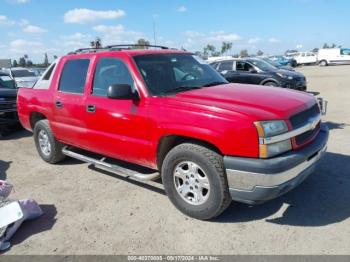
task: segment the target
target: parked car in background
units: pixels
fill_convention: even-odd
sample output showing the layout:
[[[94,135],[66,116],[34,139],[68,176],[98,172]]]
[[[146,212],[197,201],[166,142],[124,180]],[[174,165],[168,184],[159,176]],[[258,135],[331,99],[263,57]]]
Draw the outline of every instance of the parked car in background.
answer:
[[[296,67],[297,65],[297,61],[292,57],[288,57],[280,55],[281,56],[272,56],[268,57],[269,59],[274,61],[280,64],[280,65],[285,66]]]
[[[16,81],[17,87],[22,88],[22,87],[27,88],[32,88],[38,79],[39,77],[32,71],[27,68],[15,67],[16,68],[4,69],[2,71],[8,74]]]
[[[35,76],[39,77],[45,72],[46,68],[29,68],[29,71],[34,72]]]
[[[291,57],[295,59],[297,63],[297,65],[307,65],[316,64],[317,62],[317,55],[315,53],[309,52],[298,52],[300,53],[293,54]]]
[[[325,66],[333,64],[350,64],[350,49],[344,48],[331,48],[327,49],[319,49],[318,54],[318,62],[320,66]]]
[[[17,111],[17,89],[15,81],[8,74],[0,72],[0,136],[6,132],[11,128],[19,124],[18,120]]]
[[[261,59],[255,58],[242,58],[240,59],[233,59],[220,61],[212,63],[211,64],[214,68],[222,74],[229,82],[234,83],[240,83],[260,85],[272,86],[288,88],[302,91],[306,91],[307,87],[306,80],[305,76],[301,73],[288,70],[279,69]]]
[[[278,62],[275,60],[271,60],[270,58],[264,57],[263,58],[259,58],[261,59],[275,67],[279,69],[282,69],[291,71],[295,71],[293,67],[289,65],[282,65]]]
[[[304,92],[262,86],[229,84],[218,72],[192,53],[162,47],[158,50],[132,50],[129,46],[116,45],[99,49],[81,49],[61,58],[48,69],[33,89],[19,89],[18,104],[20,121],[25,128],[34,132],[35,145],[41,158],[48,163],[56,163],[68,156],[87,162],[100,169],[144,181],[156,179],[161,175],[165,192],[174,206],[187,215],[199,219],[210,219],[219,215],[229,206],[232,199],[249,204],[256,204],[273,199],[293,189],[312,173],[326,148],[328,137],[327,127],[321,123],[321,115],[315,97]],[[124,160],[134,165],[124,165],[112,159]],[[92,157],[85,150],[100,154]],[[139,171],[132,170],[137,164]]]

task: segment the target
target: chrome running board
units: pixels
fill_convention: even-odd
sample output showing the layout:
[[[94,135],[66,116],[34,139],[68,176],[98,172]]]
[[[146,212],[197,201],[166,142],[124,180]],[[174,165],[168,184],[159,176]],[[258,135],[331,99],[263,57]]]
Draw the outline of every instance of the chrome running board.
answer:
[[[62,149],[62,153],[65,155],[79,160],[93,165],[97,168],[100,169],[113,173],[127,177],[133,178],[140,181],[151,181],[156,179],[160,177],[160,174],[157,172],[146,174],[140,173],[134,170],[122,167],[118,165],[112,164],[105,162],[106,158],[104,157],[100,160],[78,153],[72,151],[68,149],[68,147],[67,146]]]

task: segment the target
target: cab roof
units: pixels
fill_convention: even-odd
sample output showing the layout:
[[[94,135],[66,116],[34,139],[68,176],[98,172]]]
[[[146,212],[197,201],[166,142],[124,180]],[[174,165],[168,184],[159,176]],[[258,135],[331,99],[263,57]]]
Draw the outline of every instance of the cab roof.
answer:
[[[68,56],[72,55],[87,54],[92,54],[92,55],[97,53],[102,54],[114,52],[120,52],[125,53],[131,56],[143,55],[156,54],[191,54],[191,52],[170,48],[163,46],[148,45],[142,46],[142,49],[138,49],[140,46],[132,44],[130,45],[113,45],[105,47],[99,48],[82,48],[72,52],[68,53]]]

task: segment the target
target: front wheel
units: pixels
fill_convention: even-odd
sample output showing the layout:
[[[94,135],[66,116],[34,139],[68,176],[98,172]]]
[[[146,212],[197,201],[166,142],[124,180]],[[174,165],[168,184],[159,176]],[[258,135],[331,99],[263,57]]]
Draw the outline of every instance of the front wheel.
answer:
[[[56,140],[51,129],[49,125],[48,120],[44,119],[46,120],[41,120],[36,123],[34,129],[34,138],[36,147],[39,154],[43,160],[49,163],[54,164],[64,159],[65,157],[62,152],[63,144]]]
[[[271,81],[267,81],[269,82],[264,83],[264,87],[265,86],[277,87],[278,86],[277,83]]]
[[[194,218],[204,220],[211,219],[219,215],[229,206],[231,199],[229,194],[227,180],[224,168],[222,156],[215,152],[203,146],[189,143],[185,143],[177,146],[170,151],[165,158],[162,167],[162,179],[165,190],[171,202],[183,213]]]

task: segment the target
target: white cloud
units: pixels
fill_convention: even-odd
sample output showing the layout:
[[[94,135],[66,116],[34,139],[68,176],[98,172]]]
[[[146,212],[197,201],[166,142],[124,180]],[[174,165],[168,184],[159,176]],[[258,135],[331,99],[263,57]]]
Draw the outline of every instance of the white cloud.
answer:
[[[271,43],[277,43],[281,42],[279,39],[272,37],[267,40]]]
[[[250,38],[248,41],[249,44],[252,44],[260,42],[262,40],[258,37],[253,37],[255,38]]]
[[[240,35],[233,33],[228,33],[222,30],[218,31],[214,31],[207,34],[195,31],[193,31],[189,30],[184,33],[187,38],[185,42],[179,43],[180,46],[182,46],[187,49],[196,49],[201,48],[205,45],[208,44],[212,44],[218,47],[222,45],[220,44],[225,41],[226,42],[235,42],[243,39]]]
[[[188,9],[184,6],[180,6],[177,10],[179,12],[186,12],[187,10]]]
[[[220,31],[211,32],[209,36],[205,38],[208,40],[206,41],[214,42],[218,42],[227,41],[231,42],[240,40],[243,38],[237,34],[231,33],[226,33],[222,30]]]
[[[15,24],[15,22],[10,20],[5,16],[4,15],[0,15],[0,25],[11,25]]]
[[[58,38],[60,39],[52,42],[58,46],[62,46],[67,48],[67,51],[71,49],[76,49],[84,47],[88,47],[90,42],[93,38],[90,34],[83,34],[79,32],[69,35],[63,35]]]
[[[0,15],[0,23],[6,22],[7,21],[7,17],[3,15]]]
[[[112,10],[100,11],[82,8],[78,9],[75,9],[67,11],[64,15],[64,22],[67,23],[72,23],[81,24],[90,23],[94,22],[98,20],[108,20],[120,18],[120,17],[125,16],[125,12],[122,10]]]
[[[188,30],[188,31],[185,32],[185,34],[188,38],[192,38],[201,37],[205,35],[201,33],[200,32]]]
[[[41,27],[33,25],[31,25],[29,21],[25,19],[21,19],[19,23],[18,21],[18,25],[22,27],[23,32],[30,33],[42,33],[47,32],[47,30]]]
[[[47,31],[47,30],[44,29],[38,26],[30,25],[28,25],[24,27],[23,30],[24,32],[29,33],[43,33]]]
[[[45,52],[41,49],[43,48],[43,44],[41,42],[22,40],[24,39],[16,39],[18,40],[11,41],[10,44],[10,51],[16,53],[26,53],[30,51],[31,52]]]
[[[25,4],[30,2],[30,0],[8,0],[8,2],[16,4]]]
[[[140,32],[127,30],[123,27],[125,26],[119,24],[119,25],[110,26],[104,25],[98,25],[93,27],[93,31],[100,33],[103,45],[115,44],[122,43],[132,43],[136,42],[139,38],[145,38],[144,34]]]

